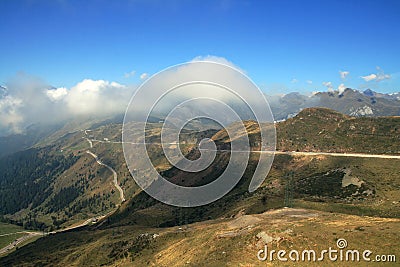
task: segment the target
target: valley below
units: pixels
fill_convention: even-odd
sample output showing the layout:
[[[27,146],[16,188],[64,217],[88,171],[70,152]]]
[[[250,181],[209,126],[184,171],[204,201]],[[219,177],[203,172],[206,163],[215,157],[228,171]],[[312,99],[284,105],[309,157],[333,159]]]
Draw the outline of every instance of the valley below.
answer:
[[[126,165],[122,147],[121,124],[112,122],[99,123],[85,129],[62,129],[29,149],[1,158],[1,218],[5,228],[15,226],[19,229],[6,230],[3,234],[16,234],[14,240],[4,239],[0,257],[0,266],[265,266],[298,265],[321,266],[321,261],[290,261],[284,263],[276,258],[262,261],[256,255],[267,246],[269,250],[314,250],[318,253],[330,247],[337,249],[337,240],[346,239],[349,249],[372,250],[371,260],[377,255],[399,255],[400,222],[400,117],[356,118],[323,108],[308,108],[293,118],[275,124],[277,135],[275,157],[270,172],[260,187],[252,193],[248,192],[249,184],[261,153],[272,153],[257,148],[260,138],[257,124],[251,121],[244,122],[252,149],[245,173],[234,189],[222,198],[205,206],[190,208],[173,207],[156,201],[138,187]],[[200,173],[186,173],[173,167],[160,151],[160,123],[149,123],[145,138],[149,143],[148,154],[158,172],[174,183],[189,186],[196,186],[211,182],[221,173],[228,160],[231,139],[224,130],[209,129],[205,130],[185,129],[181,134],[179,147],[187,158],[193,160],[198,157],[198,142],[204,138],[211,138],[221,152],[217,154],[216,161]],[[343,266],[343,262],[325,259],[324,266]],[[353,261],[350,265],[365,266],[366,261]],[[137,170],[134,175],[147,175],[143,170]],[[388,261],[384,266],[395,266],[396,262]]]

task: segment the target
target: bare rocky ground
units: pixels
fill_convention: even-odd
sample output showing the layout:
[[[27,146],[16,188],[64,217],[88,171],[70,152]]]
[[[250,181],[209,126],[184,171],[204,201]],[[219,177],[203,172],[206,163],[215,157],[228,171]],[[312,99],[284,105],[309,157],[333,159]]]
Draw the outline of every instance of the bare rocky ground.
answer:
[[[325,266],[365,266],[374,263],[361,261],[349,262],[331,261],[326,257],[324,261],[298,262],[289,261],[285,263],[277,261],[276,254],[273,261],[260,261],[257,257],[257,252],[267,245],[269,249],[284,250],[288,252],[293,249],[300,251],[307,249],[315,250],[318,258],[321,251],[330,247],[337,249],[337,239],[346,239],[349,249],[357,249],[362,252],[367,249],[373,251],[372,255],[383,254],[400,256],[400,248],[392,244],[399,244],[400,236],[400,219],[348,215],[304,209],[284,208],[253,215],[238,214],[235,218],[217,220],[192,224],[186,228],[178,227],[171,228],[159,233],[160,237],[155,240],[151,249],[142,252],[139,257],[132,259],[123,259],[112,266],[257,266],[321,266],[321,262]],[[383,266],[396,266],[395,262],[386,262]],[[375,263],[377,267],[383,263]]]

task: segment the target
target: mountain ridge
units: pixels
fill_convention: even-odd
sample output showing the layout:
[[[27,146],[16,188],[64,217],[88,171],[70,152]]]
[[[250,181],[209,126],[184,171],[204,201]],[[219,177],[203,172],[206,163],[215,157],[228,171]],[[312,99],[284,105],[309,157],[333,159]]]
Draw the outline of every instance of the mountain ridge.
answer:
[[[323,107],[332,109],[344,114],[355,116],[369,116],[373,117],[382,116],[400,116],[400,93],[386,94],[378,93],[368,89],[363,92],[350,88],[346,88],[343,92],[336,91],[318,92],[310,96],[304,95],[297,92],[293,92],[279,97],[267,96],[267,100],[269,101],[275,120],[284,120],[294,116],[304,108],[315,107]]]

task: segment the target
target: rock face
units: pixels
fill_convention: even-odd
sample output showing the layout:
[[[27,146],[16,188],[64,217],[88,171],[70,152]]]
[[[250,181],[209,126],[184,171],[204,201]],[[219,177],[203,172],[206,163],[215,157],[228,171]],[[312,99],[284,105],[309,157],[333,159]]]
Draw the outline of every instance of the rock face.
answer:
[[[259,233],[255,236],[259,239],[265,244],[267,244],[275,240],[275,238],[271,236],[270,236],[265,232],[263,231]]]
[[[362,107],[354,109],[352,108],[349,110],[351,111],[350,114],[352,116],[357,116],[355,117],[361,116],[372,115],[374,114],[372,108],[368,106],[364,106]]]

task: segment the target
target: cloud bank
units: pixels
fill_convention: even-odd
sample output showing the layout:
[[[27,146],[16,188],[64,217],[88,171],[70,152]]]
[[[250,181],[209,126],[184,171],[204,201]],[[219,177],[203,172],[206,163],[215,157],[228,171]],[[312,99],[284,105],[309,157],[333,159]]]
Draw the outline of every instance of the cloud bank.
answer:
[[[134,86],[130,87],[113,82],[102,80],[96,80],[86,79],[69,88],[62,87],[58,88],[53,88],[40,79],[26,74],[20,73],[9,82],[0,97],[0,135],[6,135],[14,133],[22,133],[27,126],[38,123],[49,124],[72,118],[78,116],[102,116],[123,113],[135,88]]]
[[[43,123],[52,124],[77,117],[88,116],[92,117],[96,116],[100,117],[124,113],[129,101],[138,86],[126,86],[113,81],[85,79],[70,88],[63,87],[55,88],[38,78],[23,73],[19,73],[7,83],[5,87],[0,87],[0,136],[16,133],[21,133],[31,124]],[[163,112],[183,99],[197,96],[199,91],[220,100],[233,102],[232,95],[222,90],[196,86],[199,88],[183,88],[174,92],[160,101],[159,112]],[[211,56],[193,58],[191,62],[202,61],[209,61],[221,63],[232,67],[244,73],[246,72],[224,58]],[[378,82],[391,78],[390,74],[386,74],[377,66],[377,72],[361,77],[367,82],[373,81]],[[196,78],[196,68],[189,66],[178,67],[178,74],[188,78]],[[345,81],[350,71],[338,71],[342,81],[336,90],[341,94],[346,90]],[[282,87],[276,88],[270,86],[264,90],[268,94],[273,95],[283,91]],[[329,81],[321,83],[330,91],[334,91],[336,87]],[[283,103],[269,96],[270,104],[274,107]],[[139,77],[144,83],[148,82],[149,73],[142,73]],[[148,90],[146,98],[151,97],[155,90]],[[134,70],[124,76],[128,78],[136,74]],[[236,77],[218,77],[230,81]],[[314,83],[310,80],[306,80],[308,86]],[[307,99],[303,106],[310,106]],[[297,96],[289,94],[287,98]],[[297,82],[296,78],[291,82]],[[157,86],[164,86],[164,83]]]
[[[23,133],[27,126],[38,123],[45,124],[59,123],[59,122],[83,116],[98,117],[120,114],[124,113],[131,98],[137,86],[128,86],[117,83],[104,80],[99,80],[85,79],[70,88],[63,87],[55,88],[38,78],[23,73],[19,73],[5,85],[7,87],[1,87],[0,94],[0,136],[16,133]],[[164,104],[165,108],[178,100],[192,96],[193,90],[188,90],[191,88],[186,88],[165,99]],[[196,57],[191,61],[210,61],[222,63],[233,67],[239,69],[238,67],[224,58],[212,56]],[[190,66],[179,69],[181,75],[185,75],[185,77],[191,77],[196,74],[196,70]],[[223,92],[218,92],[213,89],[208,93],[216,98],[223,99],[229,97]],[[144,81],[149,77],[149,73],[142,73],[139,78]],[[134,76],[136,72],[132,71],[123,75],[127,78]],[[151,96],[153,92],[149,91],[147,96]],[[202,88],[203,93],[208,91]],[[227,76],[226,79],[232,79]]]

